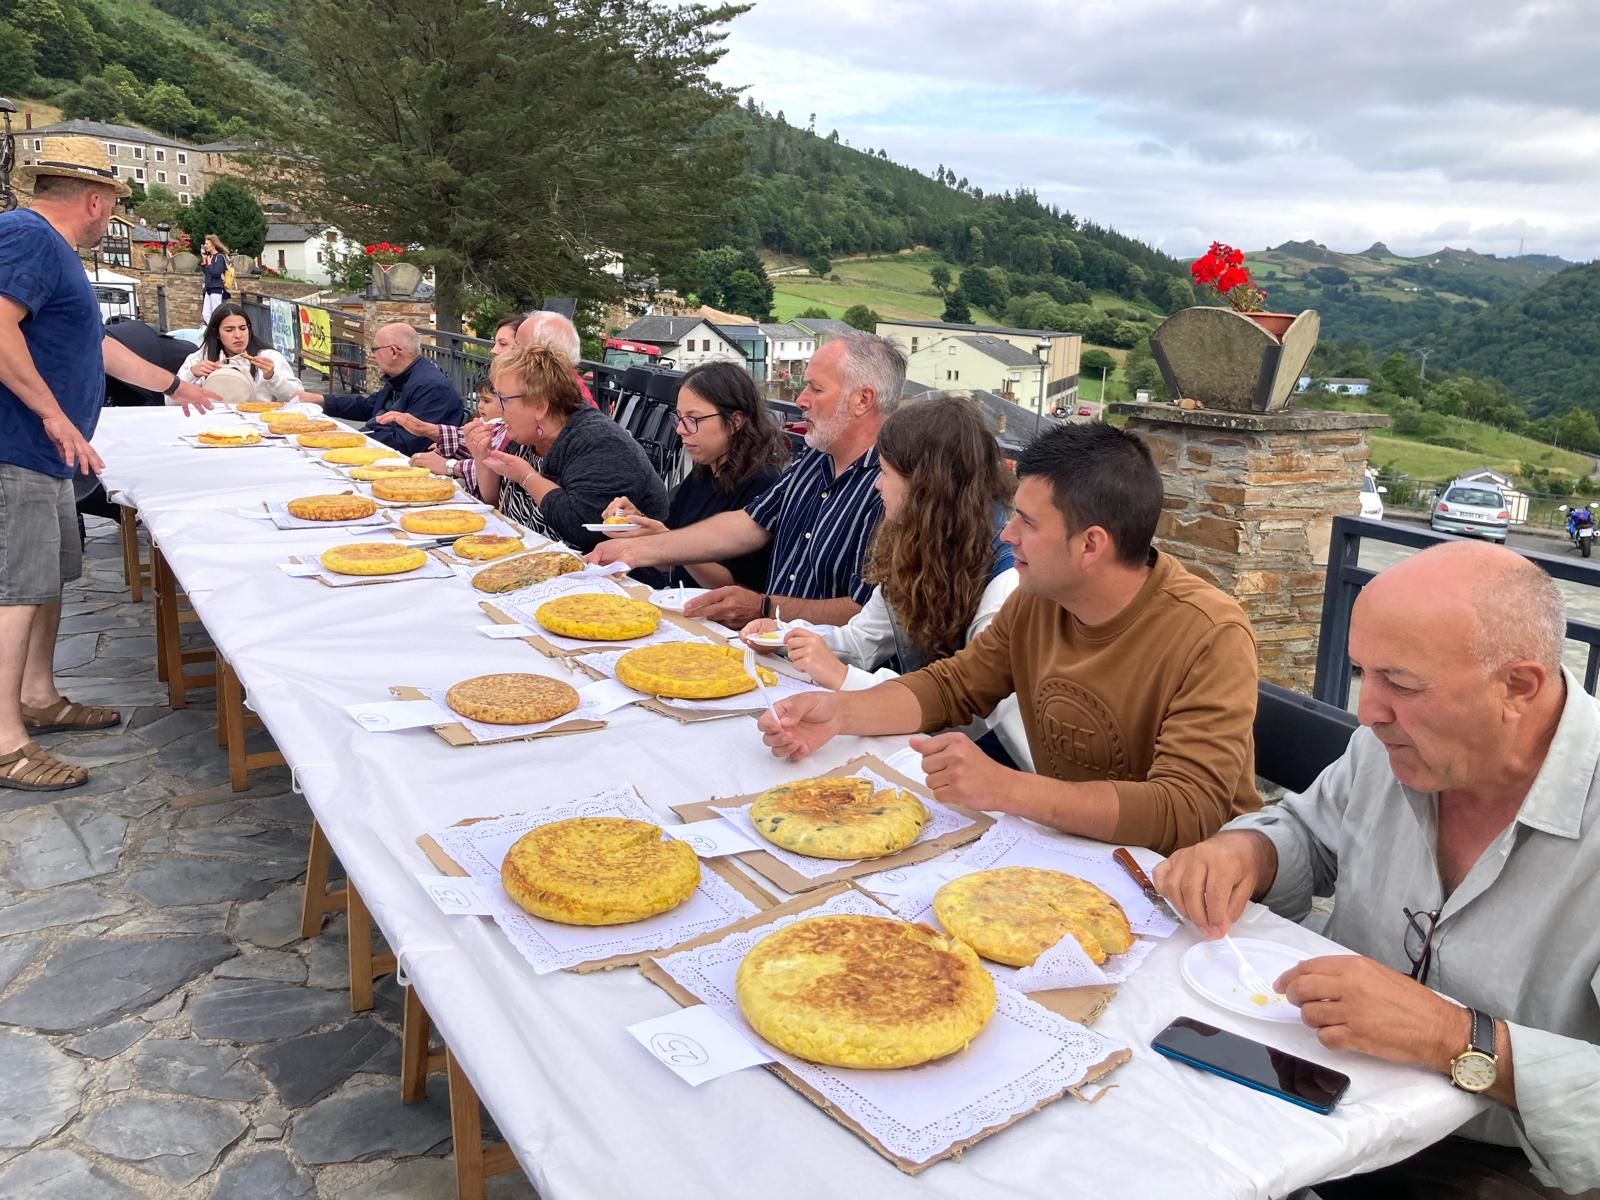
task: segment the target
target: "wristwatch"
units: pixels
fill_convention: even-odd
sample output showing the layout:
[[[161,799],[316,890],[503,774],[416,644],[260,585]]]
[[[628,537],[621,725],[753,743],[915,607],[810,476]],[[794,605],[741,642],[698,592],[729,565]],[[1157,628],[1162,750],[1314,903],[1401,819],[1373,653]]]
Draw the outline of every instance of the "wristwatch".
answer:
[[[178,374],[174,373],[171,383],[162,391],[163,396],[172,397],[180,387],[182,381]]]
[[[1472,1009],[1468,1048],[1450,1062],[1451,1081],[1457,1087],[1472,1093],[1482,1093],[1493,1087],[1497,1077],[1497,1056],[1495,1052],[1495,1020],[1479,1009]]]

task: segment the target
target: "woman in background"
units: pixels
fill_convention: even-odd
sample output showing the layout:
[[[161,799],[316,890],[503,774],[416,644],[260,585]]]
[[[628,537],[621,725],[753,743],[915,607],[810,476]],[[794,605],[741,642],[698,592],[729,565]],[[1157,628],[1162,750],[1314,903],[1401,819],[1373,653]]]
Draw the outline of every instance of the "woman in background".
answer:
[[[675,422],[685,450],[695,466],[673,491],[665,524],[642,514],[627,496],[619,496],[606,506],[606,516],[624,515],[641,528],[608,536],[629,537],[690,525],[717,513],[743,509],[773,486],[789,456],[787,441],[747,371],[735,364],[719,361],[694,368],[681,380],[676,398]],[[722,562],[693,563],[672,568],[668,582],[674,586],[722,587],[732,584],[764,592],[768,586],[771,546]]]
[[[230,301],[216,306],[207,322],[199,348],[186,359],[178,371],[179,378],[186,382],[202,384],[224,367],[251,382],[253,399],[286,402],[294,399],[302,388],[293,367],[283,355],[261,340],[254,331],[242,306]]]
[[[204,280],[201,320],[208,323],[218,305],[229,299],[224,283],[228,268],[230,252],[217,235],[213,233],[205,236],[202,246],[201,261]]]
[[[789,629],[783,644],[789,660],[817,683],[834,690],[861,690],[956,653],[988,626],[1019,582],[1010,547],[999,538],[1014,487],[997,443],[968,392],[936,392],[905,403],[884,422],[877,441],[881,470],[877,485],[885,511],[868,556],[865,578],[877,586],[860,612],[843,626],[797,625]],[[1002,750],[1016,767],[1033,769],[1016,697],[1011,695],[968,733],[994,757]],[[742,631],[745,638],[777,628],[774,619],[749,622]]]

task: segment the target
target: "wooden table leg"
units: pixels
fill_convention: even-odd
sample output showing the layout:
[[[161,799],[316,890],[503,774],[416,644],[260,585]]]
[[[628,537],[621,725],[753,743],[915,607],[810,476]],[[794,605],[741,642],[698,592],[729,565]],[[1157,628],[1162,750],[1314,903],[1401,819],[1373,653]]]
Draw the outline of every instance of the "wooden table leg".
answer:
[[[373,985],[376,980],[394,971],[396,964],[394,955],[390,952],[374,955],[372,948],[372,923],[370,914],[353,882],[346,878],[349,979],[352,1012],[369,1011],[373,1005]]]
[[[488,1148],[484,1147],[478,1094],[448,1047],[445,1052],[449,1085],[453,1146],[457,1183],[457,1200],[485,1200],[487,1179],[519,1170],[519,1166],[508,1145],[499,1145]]]
[[[131,601],[142,602],[144,586],[146,581],[145,568],[139,556],[137,512],[133,507],[122,506],[119,515],[125,585],[129,588]]]
[[[245,737],[241,691],[237,675],[219,653],[216,657],[217,684],[217,701],[220,721],[225,731],[223,744],[227,747],[231,786],[235,792],[244,791],[249,787],[245,759]]]
[[[401,1095],[403,1105],[418,1103],[426,1097],[428,1076],[446,1069],[446,1053],[442,1050],[434,1051],[431,1046],[432,1028],[431,1020],[415,989],[408,986],[404,991],[402,1038]]]
[[[180,634],[178,624],[175,580],[158,548],[152,548],[151,568],[158,650],[158,677],[168,685],[169,706],[175,709],[186,707],[187,701],[182,675]]]
[[[332,856],[331,845],[315,820],[312,826],[305,887],[303,897],[300,936],[306,938],[317,936],[321,931],[323,917],[329,913],[345,911],[349,894],[346,888],[329,890],[327,886]]]

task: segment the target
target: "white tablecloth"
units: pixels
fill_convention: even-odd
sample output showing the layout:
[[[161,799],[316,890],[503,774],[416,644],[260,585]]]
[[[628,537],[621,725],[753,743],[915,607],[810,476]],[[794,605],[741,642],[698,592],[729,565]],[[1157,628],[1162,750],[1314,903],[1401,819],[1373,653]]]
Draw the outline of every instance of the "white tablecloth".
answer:
[[[518,1159],[546,1200],[734,1196],[805,1200],[821,1195],[942,1198],[1099,1196],[1263,1198],[1403,1158],[1460,1126],[1480,1104],[1434,1075],[1322,1049],[1308,1029],[1232,1016],[1194,997],[1180,980],[1176,962],[1192,936],[1173,936],[1121,990],[1095,1028],[1135,1050],[1100,1103],[1064,1099],[915,1178],[905,1176],[767,1071],[747,1070],[690,1089],[634,1043],[624,1026],[671,1010],[673,1002],[634,970],[536,976],[486,917],[442,917],[413,878],[432,869],[415,845],[416,836],[464,817],[494,815],[570,799],[616,784],[631,784],[670,822],[669,805],[749,792],[826,769],[862,752],[896,753],[904,739],[843,739],[803,766],[780,764],[767,753],[748,718],[682,725],[631,707],[611,714],[606,731],[527,743],[453,750],[429,730],[368,734],[343,713],[342,705],[386,698],[390,684],[443,685],[477,673],[508,669],[565,670],[523,644],[485,638],[476,595],[454,578],[337,590],[285,575],[272,564],[350,538],[354,531],[280,531],[237,510],[328,489],[328,474],[294,450],[200,451],[170,445],[187,426],[176,409],[107,409],[93,443],[106,460],[106,486],[136,507],[290,765],[312,810]],[[1326,1118],[1159,1058],[1147,1043],[1176,1015],[1190,1015],[1333,1066],[1354,1080],[1345,1101]],[[1256,909],[1248,932],[1315,951],[1327,945],[1312,933]]]

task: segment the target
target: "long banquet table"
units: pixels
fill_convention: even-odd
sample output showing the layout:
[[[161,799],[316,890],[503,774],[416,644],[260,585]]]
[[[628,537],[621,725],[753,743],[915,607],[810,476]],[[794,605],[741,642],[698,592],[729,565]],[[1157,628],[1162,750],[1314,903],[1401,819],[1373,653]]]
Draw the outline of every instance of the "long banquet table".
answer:
[[[280,531],[237,510],[329,489],[330,474],[291,446],[201,451],[175,441],[200,423],[175,409],[107,409],[95,438],[109,489],[139,512],[218,649],[233,666],[338,857],[357,884],[408,978],[535,1186],[546,1200],[732,1196],[803,1200],[820,1195],[943,1198],[1097,1196],[1261,1198],[1397,1160],[1450,1133],[1482,1103],[1427,1073],[1321,1048],[1308,1029],[1233,1016],[1196,998],[1179,979],[1178,958],[1194,939],[1186,930],[1167,940],[1120,990],[1094,1028],[1134,1050],[1096,1104],[1066,1097],[916,1177],[906,1176],[766,1070],[747,1069],[691,1089],[646,1054],[625,1031],[627,1024],[669,1012],[675,1003],[633,969],[537,976],[486,917],[443,917],[414,878],[432,869],[414,839],[460,819],[532,809],[627,783],[670,823],[669,805],[747,792],[813,774],[867,750],[887,757],[905,749],[903,738],[843,739],[798,766],[773,760],[747,717],[684,726],[631,706],[611,714],[603,732],[456,750],[426,729],[374,735],[356,725],[341,706],[387,698],[390,684],[439,685],[491,670],[526,669],[562,676],[567,670],[522,643],[485,638],[476,594],[454,578],[337,589],[282,574],[275,563],[349,539],[351,531]],[[1147,1044],[1170,1019],[1184,1013],[1344,1070],[1354,1083],[1334,1115],[1323,1117],[1159,1058]],[[1248,933],[1318,952],[1329,948],[1319,936],[1253,906]]]

